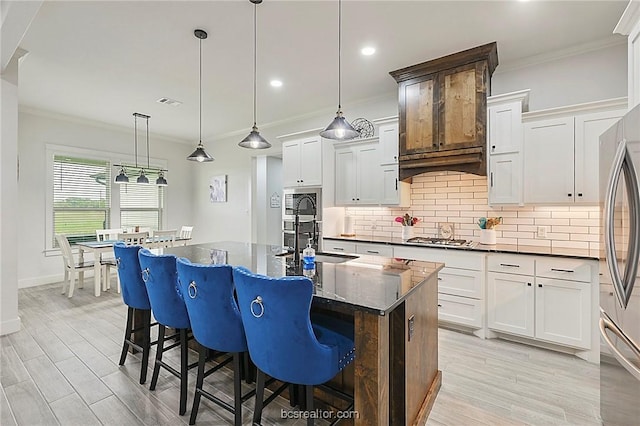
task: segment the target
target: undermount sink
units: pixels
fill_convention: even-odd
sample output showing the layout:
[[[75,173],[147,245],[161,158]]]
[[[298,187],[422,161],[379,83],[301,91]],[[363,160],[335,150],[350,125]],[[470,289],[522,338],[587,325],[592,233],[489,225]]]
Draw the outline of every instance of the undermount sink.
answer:
[[[316,262],[325,263],[342,263],[351,260],[356,259],[360,256],[342,254],[334,253],[320,252],[316,252],[315,258]],[[275,255],[280,257],[293,258],[293,253],[286,252]]]

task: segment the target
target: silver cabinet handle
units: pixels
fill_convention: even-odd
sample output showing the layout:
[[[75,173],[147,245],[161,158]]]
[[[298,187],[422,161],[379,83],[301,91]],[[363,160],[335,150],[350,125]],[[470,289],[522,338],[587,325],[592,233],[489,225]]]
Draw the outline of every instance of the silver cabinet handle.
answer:
[[[551,271],[560,272],[570,273],[574,273],[576,271],[572,270],[564,269],[555,268],[551,268]]]
[[[333,250],[342,251],[344,251],[344,248],[340,247],[333,247]]]
[[[520,267],[520,265],[515,264],[511,264],[501,263],[498,265],[505,267]]]
[[[623,367],[638,380],[640,380],[640,369],[631,361],[625,357],[613,343],[607,333],[608,329],[619,338],[625,345],[629,347],[640,361],[640,349],[636,347],[632,341],[603,313],[603,315],[599,321],[599,326],[601,334],[603,338],[612,351],[614,356]]]
[[[371,250],[367,250],[367,253],[378,254],[379,254],[379,251]]]
[[[624,139],[619,142],[614,158],[607,185],[604,206],[604,222],[606,263],[612,279],[617,299],[621,307],[626,308],[632,292],[636,277],[640,252],[640,242],[638,216],[640,209],[640,191],[635,170],[631,156],[627,148],[627,141]],[[615,249],[613,212],[615,208],[615,198],[621,172],[624,172],[625,181],[629,206],[629,232],[628,251],[626,259],[627,266],[623,278],[621,276]]]

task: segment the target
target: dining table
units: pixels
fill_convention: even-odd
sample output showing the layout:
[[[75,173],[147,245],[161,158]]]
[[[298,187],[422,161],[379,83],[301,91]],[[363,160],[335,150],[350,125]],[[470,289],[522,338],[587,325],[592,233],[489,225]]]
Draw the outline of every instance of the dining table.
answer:
[[[103,255],[109,253],[113,253],[113,246],[119,240],[103,240],[101,241],[96,240],[76,243],[79,254],[79,262],[84,263],[85,252],[93,255],[94,263],[94,296],[99,297],[102,291],[106,290],[108,282],[107,269]],[[143,246],[150,248],[156,248],[162,246],[165,241],[170,241],[156,237],[149,237]],[[179,245],[186,245],[192,238],[184,238],[176,237],[173,243]]]
[[[316,253],[315,267],[311,271],[293,260],[293,256],[281,246],[227,241],[176,247],[170,247],[154,250],[159,254],[170,254],[201,264],[226,264],[245,267],[255,273],[277,278],[290,275],[304,275],[313,281],[314,289],[311,310],[338,318],[354,325],[355,361],[330,383],[355,398],[353,409],[345,413],[338,400],[318,389],[315,394],[337,415],[350,416],[346,423],[355,425],[424,424],[440,388],[442,375],[438,367],[438,324],[437,277],[444,264],[364,255],[349,256],[327,253]]]

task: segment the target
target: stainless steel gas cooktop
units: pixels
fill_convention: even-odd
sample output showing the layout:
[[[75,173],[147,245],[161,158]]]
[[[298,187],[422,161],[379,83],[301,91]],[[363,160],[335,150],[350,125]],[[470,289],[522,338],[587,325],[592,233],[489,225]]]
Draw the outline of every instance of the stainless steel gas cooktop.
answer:
[[[451,239],[431,237],[412,237],[405,242],[409,243],[418,244],[427,246],[440,247],[451,247],[466,248],[475,247],[476,242],[466,240],[456,239]]]

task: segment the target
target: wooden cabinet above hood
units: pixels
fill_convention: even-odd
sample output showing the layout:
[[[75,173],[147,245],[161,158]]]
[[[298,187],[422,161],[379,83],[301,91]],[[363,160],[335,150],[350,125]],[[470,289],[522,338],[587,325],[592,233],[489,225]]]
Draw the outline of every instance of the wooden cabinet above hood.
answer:
[[[486,99],[490,92],[490,79],[498,63],[497,43],[488,44],[394,71],[390,73],[399,84],[399,153],[400,179],[404,180],[418,174],[431,171],[460,171],[486,176],[486,126],[487,118]]]

